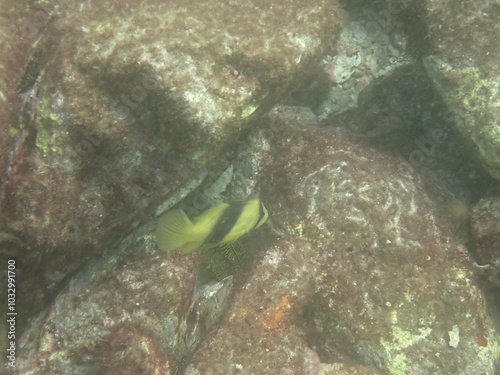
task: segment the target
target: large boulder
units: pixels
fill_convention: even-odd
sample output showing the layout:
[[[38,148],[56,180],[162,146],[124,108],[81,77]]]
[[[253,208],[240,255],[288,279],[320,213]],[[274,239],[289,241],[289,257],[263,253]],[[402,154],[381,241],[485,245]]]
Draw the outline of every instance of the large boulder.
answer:
[[[425,0],[418,5],[421,10],[421,20],[427,34],[425,38],[430,44],[432,54],[425,58],[424,62],[430,77],[453,113],[458,128],[465,137],[473,142],[477,147],[478,154],[486,170],[496,179],[500,179],[500,132],[499,128],[500,108],[500,68],[498,62],[500,58],[500,26],[498,22],[500,15],[500,8],[497,1],[485,0],[476,1],[470,0],[463,1],[458,4],[452,0]]]
[[[190,308],[190,299],[196,278],[196,257],[173,252],[165,253],[158,252],[152,230],[153,225],[146,225],[124,240],[117,251],[97,262],[73,279],[47,311],[39,315],[19,341],[15,369],[8,367],[15,374],[168,374],[177,340],[185,337],[181,323]]]
[[[256,260],[247,282],[235,291],[235,297],[218,331],[201,344],[186,372],[190,375],[213,374],[238,370],[247,373],[326,374],[330,373],[443,374],[494,373],[494,362],[498,352],[498,337],[489,316],[484,295],[477,282],[470,257],[453,227],[455,223],[446,214],[450,203],[427,193],[429,182],[424,182],[410,163],[307,127],[294,127],[287,124],[287,114],[279,113],[270,130],[250,138],[253,159],[257,161],[262,186],[261,197],[267,204],[276,241],[255,246],[265,253]]]

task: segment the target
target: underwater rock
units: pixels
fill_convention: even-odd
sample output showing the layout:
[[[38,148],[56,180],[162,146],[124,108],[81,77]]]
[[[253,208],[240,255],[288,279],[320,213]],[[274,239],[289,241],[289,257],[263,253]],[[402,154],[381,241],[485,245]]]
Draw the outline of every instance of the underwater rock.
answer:
[[[489,198],[487,199],[482,199],[472,208],[471,223],[471,231],[473,243],[472,250],[479,264],[479,271],[482,272],[493,286],[500,287],[500,198]]]
[[[210,282],[196,287],[200,260],[196,252],[188,255],[176,251],[164,252],[158,250],[154,234],[154,222],[137,229],[114,249],[113,253],[93,263],[83,272],[73,278],[69,284],[57,297],[52,305],[34,319],[31,325],[18,340],[18,349],[15,369],[10,369],[9,374],[113,374],[182,374],[199,342],[218,322],[228,306],[233,286],[232,276],[218,282]]]
[[[410,162],[425,179],[430,180],[430,185],[436,193],[446,196],[455,195],[455,202],[450,205],[451,215],[468,227],[468,209],[458,210],[457,202],[465,204],[481,197],[498,195],[494,188],[499,184],[482,167],[474,153],[475,147],[471,142],[466,140],[454,125],[451,114],[431,81],[428,77],[423,64],[411,64],[395,69],[390,75],[374,81],[360,92],[357,108],[331,117],[321,123],[321,127],[334,133],[346,136],[358,143],[363,143],[393,156],[403,158]],[[459,228],[464,235],[469,229]]]
[[[494,349],[499,344],[486,308],[484,296],[476,281],[466,249],[454,235],[449,220],[441,215],[441,202],[434,200],[411,164],[339,138],[327,136],[320,130],[276,126],[273,130],[268,165],[262,174],[273,177],[263,180],[262,200],[267,204],[276,231],[307,239],[313,249],[311,256],[322,257],[321,268],[303,311],[307,326],[302,328],[312,340],[309,345],[315,347],[322,362],[333,362],[339,354],[370,363],[390,374],[420,373],[493,374]],[[451,338],[454,332],[459,344]]]
[[[274,126],[275,122],[283,122],[291,125],[304,126],[314,127],[318,127],[319,123],[317,116],[313,113],[311,109],[307,107],[302,107],[279,105],[275,105],[269,113],[269,117],[271,122],[271,126]]]
[[[390,374],[419,373],[493,373],[493,354],[497,339],[487,312],[483,293],[477,284],[466,249],[454,236],[447,218],[441,216],[441,204],[425,192],[426,188],[415,169],[409,163],[338,138],[326,138],[322,132],[286,127],[275,127],[267,172],[273,179],[265,180],[261,197],[266,204],[276,230],[309,240],[318,256],[327,258],[303,312],[311,324],[305,328],[313,341],[309,344],[316,347],[322,362],[332,362],[340,352],[376,366]],[[452,345],[451,335],[456,325],[459,333],[459,345]],[[488,338],[486,346],[479,338]]]
[[[3,2],[0,12],[0,47],[2,51],[0,58],[0,119],[2,119],[0,126],[0,150],[6,150],[12,139],[19,135],[19,129],[15,129],[16,115],[15,111],[17,98],[17,87],[24,73],[24,66],[29,54],[31,45],[38,36],[39,30],[43,25],[47,17],[46,14],[38,9],[31,9],[27,3],[16,1],[8,0]],[[7,153],[3,152],[0,155],[0,171],[5,168],[7,161]]]
[[[402,22],[392,14],[392,9],[389,10],[385,1],[342,1],[344,8],[348,14],[348,20],[342,30],[330,54],[325,56],[321,63],[322,70],[326,77],[322,80],[330,81],[331,87],[328,93],[326,93],[314,103],[310,104],[316,114],[323,120],[331,116],[339,115],[345,111],[354,110],[358,107],[358,95],[362,89],[379,78],[389,75],[395,69],[412,62],[407,46],[407,37],[403,32]]]
[[[4,206],[1,202],[9,201],[13,197],[2,190],[2,186],[9,177],[4,174],[9,163],[15,162],[15,155],[22,154],[27,133],[16,126],[18,119],[17,108],[27,103],[18,101],[17,87],[21,82],[32,44],[37,38],[47,19],[47,14],[33,4],[23,1],[7,0],[2,2],[0,9],[0,69],[0,228],[0,260],[1,264],[7,264],[7,260],[16,260],[16,266],[18,270],[23,269],[23,258],[15,255],[23,254],[22,244],[18,236],[10,232],[4,220]],[[28,313],[20,314],[17,318],[18,327],[22,328],[31,315],[27,312],[35,306],[43,305],[45,289],[37,276],[30,272],[25,273],[23,278],[17,278],[17,290],[29,291],[30,297],[25,299],[17,298],[17,309]],[[2,351],[7,348],[7,335],[1,335],[0,342],[0,347]],[[7,280],[7,268],[0,270],[0,279]],[[0,332],[7,332],[6,322],[0,322]],[[2,292],[1,296],[7,296]],[[11,149],[10,154],[6,151]]]
[[[454,114],[452,117],[461,133],[477,145],[477,152],[486,170],[496,179],[500,179],[500,131],[498,125],[500,114],[500,68],[498,62],[500,58],[500,26],[498,22],[500,11],[497,1],[485,0],[465,0],[458,5],[452,0],[424,0],[418,8],[422,10],[421,20],[427,31],[425,38],[431,45],[432,54],[424,59],[427,71],[447,104]]]
[[[124,240],[113,254],[95,263],[84,272],[74,278],[46,311],[38,316],[19,340],[15,374],[157,374],[171,374],[174,348],[185,333],[182,323],[190,306],[190,301],[196,278],[196,264],[195,257],[175,252],[158,252],[153,233],[154,225],[148,225]]]
[[[249,276],[243,284],[236,288],[235,295],[217,330],[203,341],[186,370],[186,375],[211,375],[231,373],[268,374],[357,374],[383,374],[373,366],[339,361],[335,364],[322,364],[317,352],[313,350],[309,338],[305,335],[300,322],[303,307],[307,304],[311,292],[315,287],[315,279],[321,275],[322,263],[327,261],[325,253],[320,254],[306,241],[295,236],[278,237],[262,246],[254,245],[253,249],[257,259]],[[338,372],[343,368],[345,372]]]
[[[265,255],[252,272],[246,283],[239,287],[217,331],[203,342],[186,371],[187,375],[203,374],[208,375],[231,373],[238,369],[245,373],[265,374],[306,373],[307,359],[310,355],[307,344],[293,328],[293,321],[297,307],[304,303],[304,299],[312,287],[312,283],[320,268],[319,258],[310,256],[311,248],[308,243],[297,238],[278,239],[271,245],[265,246]]]
[[[271,131],[260,132],[260,140],[254,139],[256,157],[262,161],[261,198],[268,208],[275,240],[259,246],[264,255],[256,262],[245,283],[235,291],[233,302],[219,328],[201,344],[186,372],[190,375],[238,372],[253,373],[326,374],[340,364],[370,367],[365,373],[406,374],[470,374],[475,373],[494,374],[494,362],[498,349],[498,339],[487,311],[485,297],[476,280],[466,248],[454,234],[453,222],[440,214],[442,202],[434,200],[414,168],[407,162],[310,127],[293,127],[277,120]]]
[[[32,50],[24,78],[20,80],[18,134],[8,155],[10,162],[2,177],[2,221],[6,232],[19,238],[22,244],[14,255],[23,259],[23,267],[18,268],[19,278],[34,280],[49,292],[40,299],[55,295],[61,282],[85,263],[99,256],[122,236],[141,222],[161,201],[189,185],[221,151],[300,81],[332,42],[343,21],[341,10],[334,1],[304,1],[278,0],[271,7],[265,0],[246,3],[231,0],[198,2],[158,1],[124,3],[120,1],[98,2],[60,1],[54,0],[37,4],[48,17]],[[27,287],[21,293],[30,301],[30,291]]]

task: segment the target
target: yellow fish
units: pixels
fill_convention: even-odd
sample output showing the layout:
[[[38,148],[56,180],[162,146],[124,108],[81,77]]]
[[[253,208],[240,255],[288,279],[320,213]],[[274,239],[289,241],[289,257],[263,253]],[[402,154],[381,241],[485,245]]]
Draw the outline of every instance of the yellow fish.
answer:
[[[257,198],[252,198],[244,201],[230,204],[224,203],[213,206],[191,220],[187,216],[183,210],[179,209],[170,210],[160,217],[156,228],[156,239],[160,249],[168,251],[180,248],[183,253],[187,253],[202,245],[210,246],[233,242],[243,235],[263,225],[268,220],[268,213],[261,201]]]

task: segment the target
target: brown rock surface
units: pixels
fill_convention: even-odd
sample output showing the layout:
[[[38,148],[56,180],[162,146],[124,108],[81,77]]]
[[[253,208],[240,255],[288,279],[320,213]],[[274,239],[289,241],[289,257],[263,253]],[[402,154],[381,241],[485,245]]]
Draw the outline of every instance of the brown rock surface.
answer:
[[[18,353],[15,374],[102,374],[106,373],[121,374],[169,374],[172,349],[175,345],[177,335],[182,335],[180,323],[190,306],[190,298],[194,285],[196,264],[193,257],[178,253],[158,253],[150,225],[147,230],[142,229],[133,237],[126,239],[114,255],[106,257],[73,279],[48,310],[38,316],[30,327],[18,341]]]

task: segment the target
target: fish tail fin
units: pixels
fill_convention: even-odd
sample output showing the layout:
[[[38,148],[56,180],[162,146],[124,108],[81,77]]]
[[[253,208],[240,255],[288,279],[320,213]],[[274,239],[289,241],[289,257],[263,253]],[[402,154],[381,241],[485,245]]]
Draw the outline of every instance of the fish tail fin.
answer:
[[[159,218],[156,229],[156,240],[158,245],[161,250],[168,251],[183,247],[189,243],[191,243],[190,233],[194,226],[182,209],[174,209],[164,214]]]

